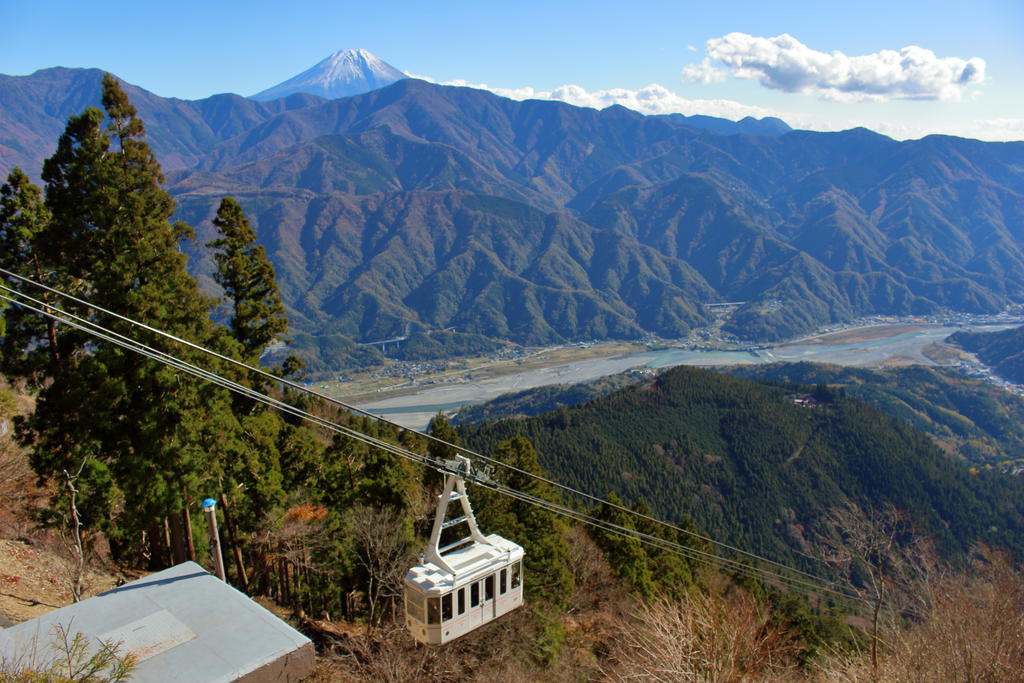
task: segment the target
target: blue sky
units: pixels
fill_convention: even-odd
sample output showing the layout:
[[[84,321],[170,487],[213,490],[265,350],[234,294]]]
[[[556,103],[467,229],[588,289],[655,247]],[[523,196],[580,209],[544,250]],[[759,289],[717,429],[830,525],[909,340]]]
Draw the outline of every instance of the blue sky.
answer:
[[[825,3],[731,1],[571,2],[346,2],[180,1],[167,3],[4,0],[0,5],[0,74],[23,75],[48,66],[99,67],[160,95],[194,99],[225,91],[251,94],[289,78],[339,49],[365,48],[401,70],[437,81],[479,85],[514,97],[549,97],[598,108],[617,101],[649,113],[675,111],[736,117],[778,115],[797,127],[831,130],[863,125],[903,139],[940,131],[985,139],[1024,139],[1024,3],[1017,0]]]

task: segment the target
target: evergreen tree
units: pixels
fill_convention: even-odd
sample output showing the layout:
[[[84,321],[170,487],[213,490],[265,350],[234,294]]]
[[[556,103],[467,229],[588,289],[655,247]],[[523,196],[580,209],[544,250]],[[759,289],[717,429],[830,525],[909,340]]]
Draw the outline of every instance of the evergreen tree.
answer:
[[[356,487],[355,498],[357,502],[379,508],[385,508],[404,513],[408,512],[411,506],[413,480],[404,460],[400,457],[379,449],[371,447],[364,456],[360,476]]]
[[[427,444],[427,455],[435,462],[442,464],[446,461],[452,460],[459,454],[458,450],[446,444],[460,445],[458,432],[443,413],[439,411],[431,420],[428,426],[427,433],[445,443],[433,440],[429,440]],[[444,483],[444,477],[438,470],[426,466],[423,473],[423,485],[429,493],[440,493]]]
[[[7,183],[0,187],[0,268],[50,286],[62,285],[55,274],[44,271],[37,243],[39,236],[49,227],[50,217],[40,191],[20,169],[16,168],[9,174]],[[61,355],[57,346],[56,323],[51,319],[42,317],[16,305],[12,305],[4,314],[3,344],[0,368],[7,377],[27,379],[32,385],[46,376],[47,367],[52,374]],[[13,277],[3,275],[0,279],[13,289],[25,292],[37,300],[48,302],[53,298],[45,291],[30,287]]]
[[[263,350],[270,344],[284,335],[289,325],[282,302],[273,267],[267,259],[264,247],[255,244],[255,234],[237,201],[230,197],[224,197],[212,224],[218,229],[219,237],[206,245],[216,250],[214,257],[218,267],[213,277],[222,287],[231,307],[229,326],[235,338],[244,348],[244,361],[255,364]]]
[[[653,584],[657,586],[659,594],[681,599],[695,583],[694,572],[696,567],[694,561],[666,549],[646,545],[643,549],[647,557]],[[693,537],[683,535],[673,529],[664,526],[649,519],[638,517],[635,521],[635,527],[639,532],[675,543],[694,546]],[[651,517],[652,513],[645,501],[640,500],[632,506],[633,510],[643,516]],[[704,542],[699,542],[699,549],[706,552],[710,550]],[[676,526],[689,530],[690,524],[684,523]]]
[[[614,572],[628,584],[631,590],[647,600],[654,598],[654,582],[647,553],[639,540],[631,536],[627,537],[611,531],[599,530],[594,532],[595,540],[605,553]],[[596,514],[599,519],[627,529],[634,529],[633,516],[614,506],[622,506],[622,502],[614,492],[610,492]]]
[[[343,510],[351,506],[355,492],[357,468],[362,459],[365,446],[349,436],[336,434],[318,462],[316,472],[307,479],[319,490],[320,499],[332,511]]]
[[[57,475],[87,462],[82,489],[89,490],[88,478],[104,481],[103,491],[95,490],[90,524],[107,526],[116,549],[130,531],[143,531],[163,518],[176,516],[189,502],[207,495],[219,472],[215,449],[233,427],[224,390],[179,375],[170,368],[69,329],[61,328],[59,344],[64,359],[38,397],[37,408],[20,437],[33,446],[33,465],[41,476]],[[70,119],[53,157],[45,161],[46,204],[53,218],[35,240],[44,265],[81,284],[83,295],[94,303],[186,339],[203,342],[211,335],[210,304],[185,269],[185,259],[177,244],[192,235],[188,225],[170,222],[175,204],[161,186],[163,178],[157,161],[143,138],[144,126],[116,80],[108,74],[103,81],[103,113],[93,107]],[[77,313],[156,348],[167,348],[167,341],[92,308]],[[169,351],[198,361],[198,354],[177,346]],[[115,509],[123,509],[113,526],[110,521]]]
[[[267,259],[264,248],[255,244],[255,235],[239,203],[231,197],[223,197],[213,223],[220,236],[206,245],[213,250],[217,269],[213,278],[223,289],[230,313],[227,317],[230,339],[220,339],[217,347],[224,353],[252,366],[258,366],[262,351],[287,331],[288,323],[273,268]],[[291,490],[303,488],[317,461],[323,457],[323,443],[296,419],[288,421],[274,411],[254,401],[234,396],[233,409],[245,435],[245,442],[228,462],[228,485],[246,490],[247,504],[256,510],[269,510],[284,499],[282,484]],[[264,392],[269,389],[268,382],[257,373],[246,373],[233,366],[225,371],[242,383]],[[276,371],[283,375],[296,374],[303,364],[290,355]],[[284,400],[295,405],[298,397],[285,391]],[[251,515],[249,521],[255,524],[259,518]]]
[[[528,503],[500,494],[474,489],[473,495],[479,503],[479,518],[481,527],[485,533],[497,533],[523,546],[525,555],[524,562],[530,589],[554,605],[564,608],[572,594],[573,578],[567,569],[569,553],[565,538],[566,524],[562,518]],[[544,475],[537,452],[525,437],[516,436],[499,444],[495,457],[515,469],[500,468],[497,475],[500,483],[512,489],[553,502],[558,502],[558,496],[551,486],[531,475]]]

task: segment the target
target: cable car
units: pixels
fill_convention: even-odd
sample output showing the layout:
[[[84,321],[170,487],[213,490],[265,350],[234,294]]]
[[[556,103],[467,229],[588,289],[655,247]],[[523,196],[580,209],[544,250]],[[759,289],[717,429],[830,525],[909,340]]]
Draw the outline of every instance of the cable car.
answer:
[[[440,496],[430,540],[419,565],[411,568],[405,578],[405,602],[407,627],[414,638],[425,644],[436,645],[447,643],[523,605],[523,550],[521,546],[496,534],[484,536],[479,530],[466,492],[464,479],[456,474],[447,474],[443,491]],[[469,534],[460,540],[439,548],[442,531],[466,523]],[[463,515],[446,520],[449,503],[460,501]],[[459,472],[470,474],[470,460],[458,455],[458,460],[452,463]]]

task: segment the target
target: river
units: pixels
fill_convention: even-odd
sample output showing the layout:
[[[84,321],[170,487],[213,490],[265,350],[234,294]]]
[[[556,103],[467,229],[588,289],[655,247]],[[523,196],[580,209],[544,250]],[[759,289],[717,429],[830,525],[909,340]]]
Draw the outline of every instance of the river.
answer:
[[[502,394],[553,384],[579,383],[637,368],[663,368],[680,365],[709,366],[804,361],[845,365],[873,366],[889,362],[936,364],[922,354],[925,348],[959,330],[995,331],[1014,326],[1002,324],[961,327],[930,325],[885,325],[863,328],[863,339],[851,340],[850,330],[836,336],[835,343],[824,337],[752,351],[698,351],[674,348],[580,361],[482,380],[432,386],[413,393],[361,404],[361,408],[412,429],[423,430],[438,411],[452,414],[464,405],[488,401]]]

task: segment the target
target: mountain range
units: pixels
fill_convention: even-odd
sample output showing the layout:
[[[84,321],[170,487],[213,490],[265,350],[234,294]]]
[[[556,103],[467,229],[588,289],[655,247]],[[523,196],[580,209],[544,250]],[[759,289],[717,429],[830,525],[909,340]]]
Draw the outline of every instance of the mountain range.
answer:
[[[512,101],[488,92],[403,79],[371,92],[332,100],[303,92],[264,101],[226,94],[195,101],[162,98],[134,86],[125,87],[144,121],[182,218],[198,228],[200,245],[211,237],[210,220],[222,195],[239,199],[274,263],[295,329],[315,335],[337,334],[361,341],[400,336],[406,328],[442,329],[534,344],[593,338],[679,337],[711,319],[704,303],[743,301],[724,328],[742,338],[773,341],[867,314],[930,314],[946,308],[984,314],[1024,298],[1024,143],[991,143],[937,136],[901,143],[861,128],[832,134],[793,130],[774,119],[733,122],[708,117],[644,116],[616,105],[600,111],[549,101]],[[37,174],[69,115],[98,102],[100,71],[50,68],[25,77],[0,76],[0,173],[17,165]],[[193,246],[193,269],[205,285],[212,288],[210,255]]]

